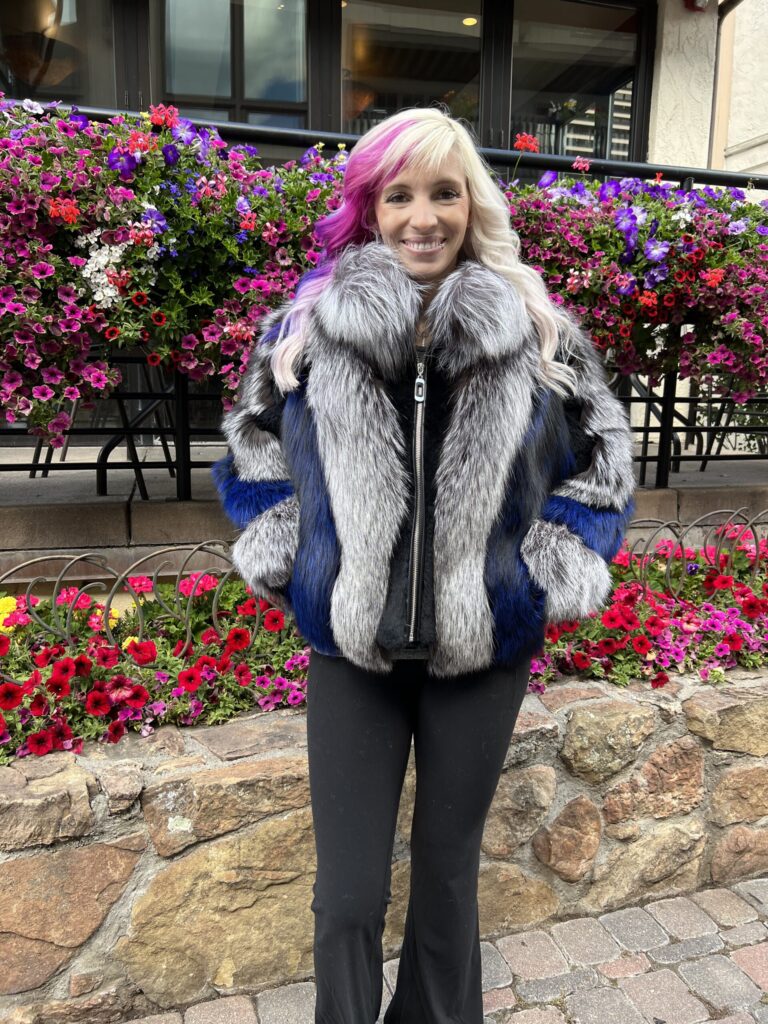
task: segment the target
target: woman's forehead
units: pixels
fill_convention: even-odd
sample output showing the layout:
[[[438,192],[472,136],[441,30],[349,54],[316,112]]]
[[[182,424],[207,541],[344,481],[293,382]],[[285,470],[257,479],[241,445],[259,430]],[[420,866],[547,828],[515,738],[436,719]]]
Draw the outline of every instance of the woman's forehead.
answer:
[[[421,185],[451,185],[455,187],[463,187],[465,179],[461,162],[455,154],[450,154],[434,169],[413,168],[409,169],[402,169],[393,181],[387,183],[385,188],[390,189],[398,187]]]

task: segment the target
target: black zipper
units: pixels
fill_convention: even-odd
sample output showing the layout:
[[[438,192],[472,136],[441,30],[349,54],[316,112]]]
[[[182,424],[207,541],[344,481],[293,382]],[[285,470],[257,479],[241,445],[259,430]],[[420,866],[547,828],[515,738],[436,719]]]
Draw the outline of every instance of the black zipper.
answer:
[[[408,601],[407,617],[408,629],[408,643],[417,642],[417,627],[421,602],[421,584],[423,564],[425,524],[424,440],[424,425],[427,391],[427,348],[420,348],[417,358],[417,373],[414,386],[414,421],[412,443],[412,449],[414,472],[414,489],[415,501],[410,553]]]

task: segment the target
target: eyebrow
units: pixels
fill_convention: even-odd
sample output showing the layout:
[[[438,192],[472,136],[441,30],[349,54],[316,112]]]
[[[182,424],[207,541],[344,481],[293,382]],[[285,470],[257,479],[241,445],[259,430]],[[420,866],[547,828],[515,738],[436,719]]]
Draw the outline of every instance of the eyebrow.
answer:
[[[434,187],[445,184],[453,186],[455,188],[461,188],[462,184],[454,179],[450,178],[443,178],[433,183]],[[384,190],[409,188],[408,184],[397,182],[389,184],[385,188]]]

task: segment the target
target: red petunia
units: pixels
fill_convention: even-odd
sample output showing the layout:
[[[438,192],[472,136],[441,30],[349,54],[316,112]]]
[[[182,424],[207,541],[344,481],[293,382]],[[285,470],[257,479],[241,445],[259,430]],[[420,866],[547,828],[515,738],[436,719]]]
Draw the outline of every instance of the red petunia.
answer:
[[[666,673],[659,671],[651,680],[651,684],[652,688],[661,688],[669,682],[669,678]]]
[[[245,616],[253,616],[257,614],[258,609],[254,597],[246,598],[246,601],[236,607],[238,614]]]
[[[208,645],[217,643],[222,639],[216,629],[212,627],[207,627],[201,635],[200,640],[204,645]]]
[[[28,736],[26,742],[30,752],[38,756],[43,756],[52,750],[53,746],[53,740],[50,734],[47,730],[42,730]]]
[[[64,721],[60,719],[55,719],[49,728],[49,734],[53,741],[53,745],[54,749],[63,749],[63,741],[71,739],[73,734],[71,727]]]
[[[157,649],[154,641],[134,641],[129,642],[127,647],[127,651],[133,658],[137,665],[142,666],[153,664],[157,657]]]
[[[151,313],[151,319],[154,324],[158,326],[163,326],[166,322],[167,319],[165,314],[161,311],[157,310]]]
[[[162,358],[157,352],[151,352],[147,354],[146,360],[148,364],[152,366],[157,366],[161,364]]]
[[[234,670],[234,674],[237,681],[240,686],[246,686],[250,684],[253,678],[252,673],[248,666],[244,664],[238,664]]]
[[[131,695],[123,701],[128,707],[139,709],[145,705],[149,699],[150,695],[147,689],[140,684],[136,684],[133,688]]]
[[[111,707],[111,702],[103,690],[97,689],[93,689],[87,694],[85,703],[86,711],[90,714],[96,717],[100,717],[108,713]]]
[[[118,720],[113,720],[109,725],[107,729],[108,741],[114,743],[118,742],[126,732],[126,728],[123,722]]]
[[[617,607],[611,607],[602,612],[601,621],[604,626],[609,629],[621,629],[624,625],[623,617]]]
[[[191,656],[194,650],[194,645],[191,640],[185,645],[185,641],[180,639],[177,642],[172,652],[174,657],[180,657]]]
[[[74,659],[67,657],[55,662],[52,669],[50,680],[54,682],[67,681],[75,674],[76,666]]]
[[[178,675],[178,682],[186,691],[191,692],[196,691],[199,687],[202,681],[202,677],[200,671],[196,668],[192,667],[182,670]]]
[[[37,694],[33,699],[29,706],[29,709],[32,715],[36,717],[40,717],[49,713],[50,708],[47,700],[43,694]]]
[[[577,651],[573,653],[573,663],[576,668],[580,670],[585,670],[590,667],[592,660],[589,656],[582,652]]]
[[[79,677],[88,677],[91,672],[93,664],[92,660],[84,654],[80,654],[75,657],[75,675]]]
[[[10,682],[0,683],[0,710],[13,710],[21,704],[23,697],[23,692],[22,687]]]
[[[24,694],[30,693],[42,682],[42,677],[38,669],[34,669],[32,673],[22,685],[22,690]]]
[[[7,724],[4,716],[0,713],[0,737],[6,733],[7,729]]]
[[[53,649],[44,646],[41,650],[33,655],[32,659],[35,665],[39,668],[46,667],[55,655]]]
[[[109,340],[113,340],[121,334],[121,330],[115,326],[110,326],[104,331],[105,337]]]
[[[226,645],[232,650],[244,650],[249,646],[251,638],[248,630],[244,628],[234,627],[229,630],[226,640]]]
[[[53,677],[46,682],[46,689],[58,700],[70,695],[71,689],[69,682],[64,679],[53,679]]]
[[[114,647],[100,647],[95,654],[95,660],[97,665],[104,668],[113,668],[117,663],[120,656],[118,649]]]
[[[263,624],[265,629],[272,632],[279,632],[284,628],[285,622],[284,615],[281,610],[272,608],[264,614]]]
[[[147,293],[141,291],[137,291],[131,296],[131,300],[134,304],[138,306],[143,306],[147,304],[148,298]]]
[[[652,649],[652,645],[648,638],[641,634],[642,635],[637,635],[632,638],[632,645],[636,653],[641,656],[648,654]]]
[[[0,657],[5,655],[9,652],[10,648],[10,637],[6,634],[0,634]]]
[[[763,614],[768,602],[753,596],[745,599],[741,605],[741,611],[745,618],[752,619],[756,618]]]

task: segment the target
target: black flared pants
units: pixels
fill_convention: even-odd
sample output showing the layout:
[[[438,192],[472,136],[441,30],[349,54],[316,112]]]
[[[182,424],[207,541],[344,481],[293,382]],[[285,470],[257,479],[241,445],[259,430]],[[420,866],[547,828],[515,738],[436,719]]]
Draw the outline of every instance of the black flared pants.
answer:
[[[398,807],[412,739],[415,747],[416,791],[410,843],[410,892],[395,993],[384,1017],[384,1024],[482,1024],[483,1016],[477,889],[482,834],[529,678],[530,658],[513,668],[494,668],[452,678],[430,678],[422,661],[400,661],[389,675],[365,671],[346,660],[311,651],[307,686],[307,728],[309,775],[317,859],[312,905],[315,920],[314,957],[316,992],[315,1024],[376,1024],[382,1001],[382,935],[391,892],[391,864]]]

